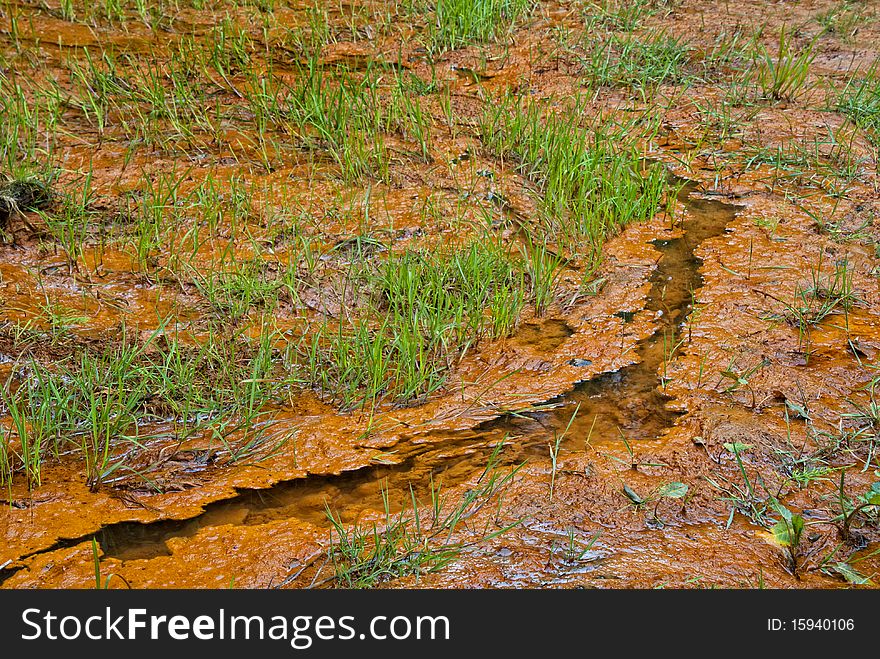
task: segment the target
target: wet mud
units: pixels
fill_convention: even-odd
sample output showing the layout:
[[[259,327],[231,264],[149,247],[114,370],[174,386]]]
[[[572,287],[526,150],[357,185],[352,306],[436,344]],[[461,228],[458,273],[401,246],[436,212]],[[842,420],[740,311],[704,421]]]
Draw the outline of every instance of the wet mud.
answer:
[[[382,489],[397,503],[406,502],[410,487],[420,501],[427,497],[430,477],[450,488],[471,481],[483,471],[491,448],[513,436],[504,460],[509,464],[543,458],[552,435],[569,428],[567,448],[594,432],[597,437],[614,437],[615,430],[633,442],[661,437],[679,414],[667,408],[668,397],[663,392],[662,364],[670,355],[679,337],[696,291],[700,288],[699,261],[693,249],[705,239],[722,234],[737,207],[721,202],[689,197],[692,186],[680,194],[689,212],[678,237],[653,242],[662,255],[651,278],[646,310],[655,314],[656,331],[636,344],[637,363],[584,381],[569,393],[547,402],[554,409],[544,412],[502,416],[461,434],[441,433],[420,440],[397,466],[365,468],[342,476],[293,481],[210,505],[204,514],[195,519],[147,525],[127,523],[105,527],[96,534],[105,556],[123,561],[167,553],[166,539],[192,535],[202,528],[230,524],[258,525],[291,517],[319,526],[328,527],[327,508],[338,512],[346,522],[358,519],[364,511],[383,511]],[[515,335],[515,340],[537,342],[550,352],[573,332],[561,321],[540,331],[527,324]],[[578,412],[570,424],[574,407]]]
[[[503,464],[541,463],[554,433],[566,433],[563,451],[582,454],[595,436],[598,445],[619,445],[621,436],[637,447],[643,441],[661,438],[681,413],[668,408],[669,396],[664,393],[664,363],[671,359],[702,281],[694,248],[707,239],[722,234],[736,212],[736,206],[695,196],[692,184],[679,193],[688,214],[673,237],[651,241],[661,256],[649,281],[651,286],[643,313],[652,317],[654,332],[636,344],[634,364],[583,381],[571,392],[547,402],[548,411],[502,416],[463,432],[431,432],[397,453],[398,465],[367,467],[335,477],[314,477],[286,482],[264,490],[250,490],[231,499],[207,505],[205,512],[193,519],[151,523],[124,522],[102,527],[94,536],[100,544],[103,558],[110,560],[117,574],[129,576],[125,566],[155,560],[184,561],[190,539],[225,533],[232,527],[246,527],[256,536],[277,524],[314,527],[315,531],[329,529],[328,510],[337,511],[342,522],[354,523],[364,516],[381,515],[385,500],[393,502],[392,511],[397,513],[413,493],[421,502],[427,499],[431,482],[453,490],[478,479],[494,446],[507,443]],[[534,341],[544,350],[553,351],[573,332],[566,324],[557,321],[541,333],[528,324],[515,335],[514,342]],[[51,554],[87,541],[83,538],[65,542],[39,554]],[[531,576],[532,583],[540,583],[542,570]]]
[[[82,252],[74,259],[36,211],[4,212],[0,253],[0,377],[16,384],[26,379],[28,359],[51,365],[118,346],[123,328],[143,341],[184,337],[187,347],[206,342],[219,319],[248,346],[270,322],[283,344],[318,317],[342,324],[357,293],[339,286],[344,268],[414,248],[437,249],[471,240],[485,227],[513,250],[526,247],[527,229],[541,215],[538,186],[511,162],[492,156],[479,139],[478,123],[484,108],[512,92],[561,108],[561,99],[582,95],[583,124],[602,116],[622,122],[661,114],[656,132],[638,146],[643,162],[660,164],[683,185],[673,211],[627,226],[603,244],[601,264],[585,279],[581,263],[562,267],[550,306],[541,313],[527,305],[510,337],[476,342],[457,358],[442,388],[404,404],[342,407],[317,386],[291,387],[265,420],[267,452],[254,460],[230,460],[210,437],[177,440],[175,423],[157,418],[144,424],[145,450],[130,466],[145,471],[87,488],[81,463],[64,454],[46,461],[41,485],[29,489],[19,479],[0,492],[0,584],[5,588],[93,587],[95,539],[103,574],[117,574],[133,587],[306,587],[328,585],[327,551],[340,539],[332,518],[348,528],[382,526],[417,503],[427,512],[437,487],[452,504],[485,485],[487,462],[514,476],[497,497],[457,528],[462,554],[441,572],[383,581],[381,587],[735,587],[810,588],[872,587],[880,571],[876,510],[855,520],[851,534],[842,531],[839,483],[853,501],[877,481],[875,369],[880,349],[880,244],[876,136],[839,112],[837,90],[876,60],[880,21],[867,13],[851,25],[822,0],[790,8],[802,20],[794,44],[816,43],[802,95],[773,99],[755,92],[746,45],[755,33],[771,51],[786,20],[772,3],[750,0],[720,10],[710,2],[651,3],[637,27],[570,3],[546,3],[502,40],[431,53],[414,39],[423,25],[393,28],[366,2],[364,24],[333,9],[317,62],[332,75],[405,77],[425,104],[431,136],[426,153],[407,132],[385,135],[389,172],[352,185],[324,144],[296,126],[282,125],[270,142],[259,143],[252,127],[260,115],[242,102],[254,71],[294,82],[307,58],[293,31],[315,20],[300,7],[278,7],[271,20],[242,6],[230,25],[267,27],[227,70],[211,67],[203,102],[235,108],[219,124],[186,137],[133,134],[120,104],[99,131],[76,89],[70,62],[83,48],[108,50],[168,65],[175,50],[214,39],[218,23],[211,11],[185,8],[154,30],[141,21],[63,20],[57,9],[35,9],[26,26],[0,15],[1,74],[34,66],[68,94],[53,152],[61,183],[80,189],[87,171],[97,191]],[[642,87],[620,79],[593,85],[581,32],[586,22],[618,39],[672,34],[689,44],[682,78]],[[145,256],[132,245],[132,212],[149,188],[180,174],[179,199],[214,182],[225,204],[246,189],[247,213],[219,216],[208,240],[193,238],[209,226],[186,218]],[[238,315],[208,300],[205,273],[222,272],[231,262],[257,264],[258,282],[277,281],[282,264],[303,252],[310,263],[306,283],[266,315],[257,300]],[[794,556],[772,538],[778,504],[804,517],[808,531]],[[840,565],[852,565],[871,582],[856,584]],[[296,198],[298,221],[285,215]],[[167,218],[183,201],[163,205]]]

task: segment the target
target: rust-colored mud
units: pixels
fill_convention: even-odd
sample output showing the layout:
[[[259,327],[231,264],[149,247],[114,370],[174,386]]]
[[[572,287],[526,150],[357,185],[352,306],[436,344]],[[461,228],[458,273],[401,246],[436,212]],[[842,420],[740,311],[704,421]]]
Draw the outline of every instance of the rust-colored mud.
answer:
[[[420,27],[379,28],[380,19],[354,30],[336,10],[329,12],[332,40],[321,49],[322,66],[357,73],[374,68],[410,74],[448,93],[448,102],[426,92],[432,133],[430,157],[421,156],[409,136],[391,135],[389,175],[363,186],[344,183],[327,154],[282,131],[274,144],[258,146],[247,108],[234,121],[168,144],[142,143],[110,116],[104,135],[85,112],[70,104],[53,153],[61,184],[72,185],[90,172],[102,223],[113,224],[148,181],[183,171],[182,195],[211,180],[248,190],[250,211],[241,228],[223,220],[210,240],[191,246],[193,227],[184,223],[150,259],[148,274],[130,243],[94,238],[73,263],[31,212],[9,221],[0,250],[0,375],[4,382],[29,358],[48,364],[119,343],[122,329],[144,340],[162,326],[197,346],[220,312],[206,303],[192,273],[213,272],[228,257],[262,260],[268,269],[282,263],[305,235],[318,251],[315,282],[266,318],[254,307],[232,323],[245,337],[256,338],[266,322],[288,337],[310,317],[344,318],[347,298],[334,288],[333,264],[356,237],[378,238],[390,250],[458,243],[488,222],[509,245],[520,241],[517,224],[537,214],[533,184],[487,152],[474,131],[482,107],[513,91],[538,99],[564,99],[587,90],[582,119],[662,115],[659,130],[639,148],[685,182],[674,212],[628,226],[604,244],[602,262],[585,293],[577,266],[562,271],[551,306],[542,315],[528,307],[511,337],[470,347],[440,390],[407,406],[380,405],[346,412],[321,392],[303,387],[274,411],[266,436],[282,448],[260,461],[211,462],[215,446],[206,438],[148,443],[141,464],[159,466],[145,479],[127,477],[89,490],[80,463],[64,457],[46,462],[42,485],[30,491],[19,480],[4,492],[0,521],[0,584],[6,588],[93,586],[92,538],[98,539],[102,572],[117,574],[134,587],[305,587],[321,581],[320,559],[334,540],[327,510],[345,524],[383,522],[385,501],[395,514],[417,500],[424,506],[437,483],[451,502],[477,487],[491,454],[501,444],[501,468],[523,465],[498,502],[478,512],[458,531],[467,549],[443,572],[388,581],[384,587],[845,587],[843,575],[829,566],[848,560],[867,578],[879,574],[877,515],[861,518],[849,538],[842,535],[837,492],[842,472],[847,496],[856,497],[878,479],[873,382],[880,348],[880,211],[876,140],[834,109],[833,87],[877,59],[880,21],[871,13],[850,33],[821,32],[816,17],[836,5],[829,0],[798,4],[786,18],[774,2],[747,0],[729,5],[686,0],[648,14],[634,34],[660,29],[691,44],[693,80],[646,91],[619,85],[588,88],[571,34],[584,27],[581,3],[547,2],[503,43],[466,47],[430,57],[414,38]],[[105,49],[163,63],[186,38],[209,39],[219,15],[187,7],[160,29],[101,20],[92,26],[21,6],[35,16],[14,31],[9,15],[0,17],[3,74],[16,67],[72,89],[68,60],[83,48]],[[803,96],[730,102],[737,63],[697,64],[713,45],[742,31],[743,43],[761,27],[769,49],[782,26],[798,18],[797,45],[818,39]],[[851,279],[852,301],[801,327],[791,315],[799,294],[843,268]],[[280,7],[262,37],[280,52],[271,74],[291,80],[302,54],[285,41],[286,29],[308,24],[302,7]],[[795,565],[771,537],[773,496],[808,522]],[[211,82],[212,103],[239,104],[247,72],[232,68]],[[271,214],[292,199],[308,221],[292,228]],[[656,496],[670,482],[688,486],[684,498]],[[729,102],[736,126],[722,132],[718,113]],[[242,9],[231,16],[245,27],[256,20]],[[255,51],[251,65],[269,77],[268,67]],[[483,543],[478,538],[513,523],[513,528]],[[457,121],[446,121],[446,102]]]

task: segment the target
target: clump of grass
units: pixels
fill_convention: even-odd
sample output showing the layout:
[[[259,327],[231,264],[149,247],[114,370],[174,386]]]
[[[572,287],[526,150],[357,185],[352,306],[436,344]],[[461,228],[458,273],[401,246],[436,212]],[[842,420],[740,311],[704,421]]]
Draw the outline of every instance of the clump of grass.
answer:
[[[61,195],[61,201],[48,211],[40,211],[40,215],[50,233],[61,245],[67,257],[69,268],[71,272],[78,269],[77,263],[88,240],[90,221],[94,216],[94,211],[90,208],[92,201],[91,174],[88,174],[77,190]]]
[[[837,99],[836,108],[852,120],[857,126],[866,131],[875,145],[880,145],[880,66],[875,62],[860,79],[852,78],[840,92]]]
[[[612,35],[607,41],[596,41],[591,33],[584,35],[587,41],[586,52],[579,60],[590,83],[596,86],[622,86],[645,90],[661,84],[676,84],[687,80],[685,66],[690,60],[690,47],[684,39],[671,36],[662,31],[654,31],[641,37]]]
[[[874,16],[866,15],[866,8],[856,1],[845,0],[814,16],[815,20],[823,29],[824,33],[835,35],[846,42],[851,41],[861,28],[869,22],[876,20]]]
[[[784,26],[780,31],[776,52],[772,53],[762,44],[756,40],[752,60],[751,74],[762,92],[763,97],[775,100],[787,99],[794,100],[804,92],[811,65],[816,56],[814,50],[815,40],[803,48],[797,47],[792,41]]]
[[[570,119],[578,114],[576,106],[544,117],[541,106],[511,97],[486,110],[481,119],[480,130],[483,142],[492,153],[514,163],[515,169],[537,185],[542,213],[536,228],[535,244],[554,242],[568,256],[586,263],[588,269],[595,267],[601,256],[601,247],[607,237],[629,223],[647,220],[659,211],[668,189],[664,168],[660,164],[647,165],[641,162],[636,151],[636,139],[640,132],[638,126],[615,126],[604,121],[585,129]]]
[[[583,19],[585,29],[592,31],[597,28],[630,32],[636,29],[644,18],[652,13],[651,0],[635,0],[627,2],[626,0],[600,0],[596,2],[592,2],[582,7],[580,12]]]
[[[65,101],[63,93],[57,82],[51,81],[41,84],[14,76],[8,78],[4,71],[0,71],[0,146],[0,167],[5,174],[4,178],[15,181],[34,179],[48,181],[52,179],[48,164],[54,146]]]
[[[852,306],[861,302],[853,286],[851,269],[846,258],[836,263],[832,275],[821,275],[821,256],[819,263],[811,270],[811,282],[805,286],[798,285],[795,290],[793,301],[784,301],[768,293],[764,295],[781,303],[784,307],[782,314],[770,314],[769,318],[781,318],[799,330],[799,349],[805,345],[808,349],[811,328],[820,323],[831,314],[837,312],[848,313]]]
[[[433,13],[428,22],[428,40],[433,50],[441,51],[454,49],[474,43],[488,42],[499,38],[512,29],[516,22],[530,13],[536,5],[535,0],[433,0],[433,2],[422,2],[415,4],[420,10],[432,9]]]
[[[254,307],[259,307],[270,310],[274,307],[283,284],[284,272],[280,277],[270,276],[267,270],[268,264],[259,259],[245,261],[232,263],[229,268],[222,264],[220,268],[204,274],[200,272],[196,268],[188,267],[192,275],[192,279],[199,291],[208,302],[212,310],[216,313],[224,315],[226,319],[234,321],[242,317]]]
[[[306,8],[306,25],[288,29],[285,35],[285,42],[300,52],[309,56],[320,51],[327,43],[334,41],[329,20],[329,15],[326,7],[322,6],[317,1],[311,6]]]
[[[854,411],[842,414],[841,418],[853,422],[857,425],[854,430],[841,435],[854,453],[857,445],[866,447],[863,470],[867,470],[873,463],[880,434],[880,401],[877,397],[877,389],[880,382],[880,377],[875,376],[864,388],[867,393],[867,401],[862,402],[855,400],[848,400],[849,404],[853,406]]]
[[[385,112],[385,124],[387,130],[399,132],[406,138],[414,141],[418,144],[421,157],[425,162],[430,162],[430,156],[429,147],[431,139],[432,118],[425,108],[419,96],[412,87],[424,84],[420,79],[412,75],[408,78],[397,74],[392,90],[391,97]]]
[[[844,489],[845,479],[845,470],[841,471],[837,495],[838,502],[841,512],[833,520],[839,524],[842,537],[845,542],[853,542],[853,524],[860,520],[876,524],[880,516],[880,481],[875,481],[865,492],[853,499],[846,494]]]
[[[564,265],[564,259],[550,250],[545,239],[540,245],[533,244],[531,240],[527,240],[527,245],[520,247],[526,272],[530,285],[530,293],[534,301],[536,316],[542,316],[553,301],[555,285]]]
[[[43,207],[47,204],[51,197],[49,186],[39,178],[29,177],[21,179],[16,179],[0,184],[0,229],[5,228],[11,219],[25,211],[32,211]]]
[[[142,272],[149,273],[154,269],[157,262],[155,253],[162,245],[162,237],[163,229],[173,223],[177,207],[179,186],[181,179],[174,180],[163,173],[154,179],[147,179],[147,185],[142,197],[133,214],[136,222],[133,241],[139,266]]]
[[[736,442],[724,444],[724,449],[734,455],[741,479],[741,483],[720,474],[715,477],[706,477],[706,481],[723,495],[721,499],[728,502],[730,506],[730,511],[727,523],[728,528],[732,523],[735,513],[738,512],[758,524],[765,525],[766,518],[770,511],[771,503],[776,497],[769,493],[761,473],[757,472],[754,477],[750,477],[742,456],[753,449],[752,445]],[[763,496],[759,490],[759,486],[763,492]]]
[[[499,444],[493,452],[475,487],[469,490],[456,505],[449,506],[448,497],[441,494],[441,485],[430,484],[430,505],[426,514],[411,488],[409,504],[396,515],[391,514],[388,492],[383,488],[384,522],[380,525],[375,522],[368,526],[357,523],[349,528],[327,507],[326,514],[338,539],[327,550],[327,562],[333,566],[333,575],[319,582],[320,569],[312,580],[311,586],[329,584],[346,588],[369,588],[400,577],[419,576],[440,571],[460,556],[466,549],[485,543],[517,526],[519,521],[501,527],[476,531],[477,537],[469,540],[458,539],[458,535],[467,521],[489,504],[500,501],[505,490],[513,480],[522,465],[503,471],[500,465],[500,454],[503,444]]]
[[[286,115],[298,128],[299,136],[304,142],[325,149],[339,168],[343,179],[348,182],[387,178],[390,157],[382,137],[383,120],[378,95],[378,80],[372,70],[360,79],[350,75],[342,75],[330,81],[323,67],[314,56],[299,73],[298,81],[290,91],[286,103]]]
[[[114,455],[114,442],[124,435],[137,437],[139,433],[139,409],[149,396],[148,382],[134,363],[140,350],[135,345],[124,345],[114,354],[96,358],[86,353],[82,354],[78,363],[66,374],[71,381],[72,387],[59,398],[58,379],[47,374],[43,376],[57,404],[59,413],[67,417],[73,437],[78,442],[85,465],[86,484],[94,491],[113,474],[124,466],[125,455]]]
[[[402,404],[426,396],[443,386],[457,359],[481,339],[505,336],[512,331],[528,295],[524,266],[498,241],[489,240],[432,252],[411,250],[391,255],[378,267],[352,270],[347,277],[347,288],[360,291],[361,299],[356,308],[347,312],[349,323],[323,321],[294,346],[292,357],[306,383],[326,393],[345,409],[381,398]]]
[[[745,155],[749,155],[746,164],[747,168],[763,163],[771,165],[775,170],[772,180],[785,180],[804,185],[812,185],[827,190],[829,196],[840,198],[856,179],[862,176],[869,159],[854,155],[856,132],[842,128],[836,130],[828,129],[824,135],[814,135],[811,140],[806,138],[786,140],[773,147],[763,146],[757,147],[749,146],[743,149]]]
[[[12,423],[0,431],[0,484],[9,485],[18,473],[24,476],[30,489],[41,485],[42,466],[48,456],[72,455],[83,462],[86,484],[93,490],[131,476],[143,478],[159,464],[145,463],[143,453],[150,442],[179,446],[184,440],[200,437],[219,446],[216,465],[268,456],[274,448],[264,443],[264,410],[276,391],[268,382],[283,388],[284,378],[267,379],[272,366],[270,337],[265,332],[257,345],[247,350],[235,347],[233,341],[215,335],[200,348],[186,348],[172,336],[157,331],[146,343],[134,343],[124,337],[120,344],[99,353],[83,352],[50,368],[32,359],[20,374],[21,384],[13,387],[11,378],[0,390],[0,396]]]
[[[11,428],[3,428],[0,441],[3,445],[3,477],[6,485],[11,485],[14,473],[18,470],[24,474],[28,489],[39,487],[42,481],[42,471],[46,438],[51,431],[52,421],[51,411],[45,403],[35,399],[28,387],[18,387],[13,390],[10,379],[0,390],[0,397],[11,420]],[[12,431],[14,431],[14,446]]]

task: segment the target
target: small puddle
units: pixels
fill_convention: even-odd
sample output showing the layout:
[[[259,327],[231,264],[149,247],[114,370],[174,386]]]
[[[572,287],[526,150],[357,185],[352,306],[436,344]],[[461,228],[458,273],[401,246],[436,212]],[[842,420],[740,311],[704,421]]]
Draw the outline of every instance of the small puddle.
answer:
[[[383,488],[387,489],[390,503],[410,501],[410,486],[422,501],[427,496],[431,480],[446,487],[469,480],[482,471],[493,448],[509,437],[514,438],[502,454],[505,464],[517,464],[525,459],[546,461],[548,440],[566,428],[576,407],[579,411],[563,444],[566,450],[583,450],[588,436],[593,441],[656,440],[672,425],[678,413],[667,408],[668,397],[663,393],[663,363],[669,358],[691,306],[693,294],[702,284],[695,247],[708,238],[721,235],[734,216],[738,207],[713,200],[689,196],[695,186],[687,184],[679,196],[689,212],[682,237],[654,242],[663,255],[651,279],[652,286],[646,309],[656,315],[657,331],[637,344],[637,363],[583,382],[568,393],[550,402],[554,407],[548,411],[496,418],[467,431],[423,436],[396,446],[397,465],[376,465],[334,476],[313,477],[282,483],[265,490],[246,490],[233,499],[209,504],[201,516],[186,521],[165,521],[148,524],[123,523],[106,526],[96,535],[105,554],[124,561],[171,554],[165,542],[172,537],[190,537],[203,528],[229,524],[258,525],[280,519],[298,518],[319,526],[329,526],[325,511],[328,507],[350,524],[365,512],[383,510]],[[533,326],[524,325],[516,339],[560,345],[572,331],[562,320]]]
[[[695,186],[688,184],[681,191],[681,200],[689,211],[688,218],[682,223],[683,235],[679,238],[652,241],[662,256],[652,277],[646,310],[655,314],[656,330],[652,335],[640,341],[636,349],[638,362],[616,371],[602,374],[582,383],[571,392],[554,401],[563,404],[554,411],[512,419],[516,434],[531,435],[539,431],[543,436],[535,445],[545,455],[548,434],[564,431],[575,409],[579,410],[562,445],[582,449],[586,440],[596,441],[619,440],[622,435],[627,441],[658,439],[679,414],[665,406],[669,398],[664,393],[664,364],[670,361],[680,337],[680,328],[690,313],[694,292],[703,285],[699,270],[702,261],[694,255],[695,248],[703,241],[722,234],[735,215],[738,207],[718,201],[689,196]],[[625,323],[632,319],[632,312],[624,311],[619,315]]]
[[[511,339],[515,343],[523,345],[531,345],[541,352],[553,352],[569,337],[575,332],[564,320],[551,318],[541,323],[524,323]]]

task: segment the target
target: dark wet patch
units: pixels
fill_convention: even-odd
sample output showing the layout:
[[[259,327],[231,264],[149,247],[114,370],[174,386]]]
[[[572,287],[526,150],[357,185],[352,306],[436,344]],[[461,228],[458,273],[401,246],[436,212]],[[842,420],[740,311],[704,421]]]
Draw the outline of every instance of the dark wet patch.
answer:
[[[563,319],[549,319],[541,323],[523,323],[512,339],[522,345],[530,345],[542,352],[551,352],[557,349],[574,331]]]
[[[10,578],[18,572],[23,568],[18,566],[14,567],[10,566],[11,561],[5,564],[4,566],[0,566],[0,585]]]
[[[0,228],[4,228],[16,216],[24,212],[44,207],[49,202],[51,194],[48,185],[36,179],[24,179],[22,180],[14,180],[0,185]]]
[[[379,251],[385,251],[386,247],[380,240],[369,236],[353,236],[339,240],[330,251],[342,253],[349,257],[360,258],[369,256]]]

